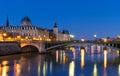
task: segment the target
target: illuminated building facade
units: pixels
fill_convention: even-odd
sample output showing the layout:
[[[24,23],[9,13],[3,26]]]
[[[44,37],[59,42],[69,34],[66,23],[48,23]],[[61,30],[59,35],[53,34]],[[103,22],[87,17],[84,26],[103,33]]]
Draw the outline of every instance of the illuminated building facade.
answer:
[[[70,34],[69,34],[68,30],[59,31],[59,29],[56,23],[54,25],[53,32],[56,36],[56,41],[68,41],[72,38],[70,38]]]
[[[39,40],[54,41],[69,41],[70,40],[70,36],[68,31],[66,30],[61,31],[63,32],[59,31],[57,24],[55,22],[53,30],[46,29],[42,28],[32,25],[32,23],[28,16],[25,16],[21,21],[20,25],[18,26],[9,25],[8,17],[7,16],[6,22],[6,26],[4,26],[3,25],[2,30],[8,33],[11,33],[11,36],[15,38],[14,39],[18,37],[19,35],[19,39],[21,36],[21,38],[25,38],[29,40],[34,39],[35,40]]]
[[[33,26],[31,20],[27,17],[29,16],[25,16],[21,21],[21,22],[20,26],[12,26],[8,24],[8,18],[6,21],[6,26],[2,26],[4,27],[2,29],[7,32],[10,33],[12,33],[14,37],[16,37],[16,33],[18,33],[21,37],[25,38],[25,37],[29,39],[30,39],[34,38],[35,40],[40,39],[42,39],[40,40],[47,38],[45,39],[49,38],[49,31],[45,29],[35,26]]]

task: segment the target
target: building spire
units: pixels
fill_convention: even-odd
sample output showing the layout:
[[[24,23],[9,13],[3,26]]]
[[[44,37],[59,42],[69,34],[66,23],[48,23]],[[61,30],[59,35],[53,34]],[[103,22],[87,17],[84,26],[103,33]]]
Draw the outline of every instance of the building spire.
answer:
[[[9,24],[8,15],[6,18],[6,25],[8,28]]]
[[[58,27],[56,21],[54,24],[54,28],[57,28]]]

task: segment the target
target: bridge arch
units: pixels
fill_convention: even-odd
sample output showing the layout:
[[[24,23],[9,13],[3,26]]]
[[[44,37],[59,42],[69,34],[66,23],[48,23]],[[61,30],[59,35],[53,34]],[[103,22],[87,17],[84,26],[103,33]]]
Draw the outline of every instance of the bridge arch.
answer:
[[[31,52],[33,48],[33,50],[36,52],[37,49],[39,53],[40,51],[40,49],[38,45],[34,43],[21,43],[20,45],[23,52]],[[25,51],[26,50],[28,51]]]

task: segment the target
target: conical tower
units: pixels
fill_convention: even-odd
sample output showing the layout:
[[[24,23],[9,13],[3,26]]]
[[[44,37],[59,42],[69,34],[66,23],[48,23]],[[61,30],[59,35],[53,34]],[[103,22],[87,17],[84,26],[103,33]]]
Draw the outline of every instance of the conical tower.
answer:
[[[9,23],[8,16],[6,18],[6,26],[9,27]]]

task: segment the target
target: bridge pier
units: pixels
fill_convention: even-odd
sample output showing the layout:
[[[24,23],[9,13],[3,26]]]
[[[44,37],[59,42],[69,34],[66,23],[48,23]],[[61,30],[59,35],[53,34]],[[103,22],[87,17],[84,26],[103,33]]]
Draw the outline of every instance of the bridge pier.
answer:
[[[39,51],[41,53],[45,52],[45,44],[42,40],[42,42],[40,42]]]

